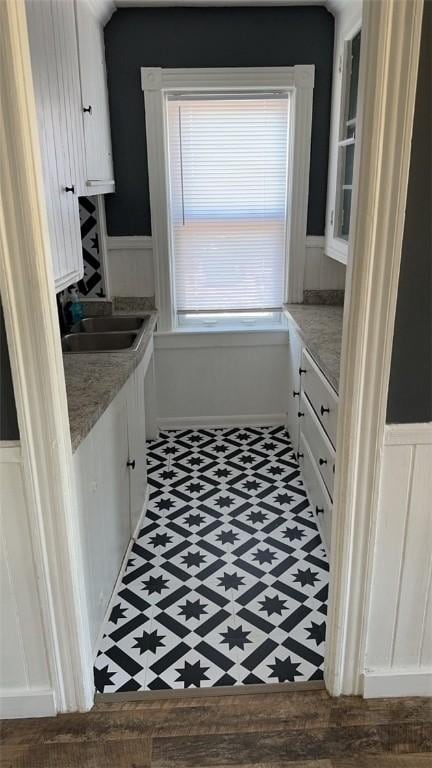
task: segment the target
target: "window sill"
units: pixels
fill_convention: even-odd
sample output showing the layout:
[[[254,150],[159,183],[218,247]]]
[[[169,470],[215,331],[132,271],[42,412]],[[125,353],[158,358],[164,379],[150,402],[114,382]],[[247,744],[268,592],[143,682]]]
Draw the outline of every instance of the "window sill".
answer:
[[[178,328],[171,331],[165,331],[154,333],[155,349],[172,349],[234,347],[249,347],[284,345],[288,345],[288,323],[284,317],[280,324],[265,328],[244,328],[232,329],[192,327],[186,329]]]

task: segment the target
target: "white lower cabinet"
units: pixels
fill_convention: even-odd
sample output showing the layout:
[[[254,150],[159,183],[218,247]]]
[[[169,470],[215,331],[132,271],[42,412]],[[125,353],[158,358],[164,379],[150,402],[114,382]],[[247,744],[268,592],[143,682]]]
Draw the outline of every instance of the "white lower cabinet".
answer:
[[[287,426],[293,446],[303,472],[303,478],[309,498],[315,512],[316,518],[326,549],[330,552],[331,538],[331,516],[336,456],[335,449],[336,443],[338,396],[322,372],[290,322],[289,333],[288,400]]]
[[[317,522],[323,541],[328,553],[330,552],[331,542],[331,518],[332,502],[318,469],[312,450],[303,434],[300,435],[300,455],[299,460],[309,499],[315,513]]]
[[[133,373],[74,454],[74,466],[81,538],[84,558],[87,602],[92,641],[95,648],[104,618],[129,542],[135,531],[145,503],[147,481],[146,472],[145,410],[144,403],[144,381],[146,360],[142,360]]]
[[[141,515],[146,494],[147,484],[146,445],[146,423],[144,389],[144,359],[131,376],[128,382],[127,403],[128,413],[127,424],[128,422],[129,468],[130,498],[130,534],[134,534]]]
[[[293,449],[297,454],[299,447],[299,418],[298,414],[300,409],[300,368],[302,349],[302,342],[299,336],[290,325],[289,333],[288,356],[288,400],[287,423],[288,430],[292,443]]]

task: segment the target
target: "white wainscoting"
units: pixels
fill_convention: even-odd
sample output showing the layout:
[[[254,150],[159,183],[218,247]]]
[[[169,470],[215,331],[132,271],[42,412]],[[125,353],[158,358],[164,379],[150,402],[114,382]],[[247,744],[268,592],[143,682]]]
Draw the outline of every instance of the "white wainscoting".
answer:
[[[106,237],[108,281],[110,296],[146,297],[155,296],[155,285],[153,261],[152,238],[146,236],[136,237]]]
[[[364,682],[365,697],[388,696],[432,695],[432,423],[426,424],[388,425],[385,432],[376,536],[372,577],[370,610],[367,625]]]
[[[288,331],[243,331],[239,332],[161,333],[155,336],[155,355],[159,427],[164,428],[184,428],[188,427],[286,423],[286,415],[288,396]]]
[[[110,296],[155,296],[155,288],[152,242],[151,236],[131,237],[106,237],[108,281]],[[345,286],[345,266],[328,257],[324,253],[324,236],[307,236],[306,241],[306,250],[304,284],[304,289],[311,290],[342,290]]]
[[[20,444],[0,442],[0,521],[1,525],[0,586],[0,718],[10,718],[48,716],[56,714],[55,698],[49,674],[36,572],[34,562],[24,485]]]
[[[306,254],[305,265],[304,290],[341,290],[345,289],[346,268],[344,264],[340,263],[329,257],[324,253],[324,248],[325,238],[320,236],[308,236],[306,239]]]

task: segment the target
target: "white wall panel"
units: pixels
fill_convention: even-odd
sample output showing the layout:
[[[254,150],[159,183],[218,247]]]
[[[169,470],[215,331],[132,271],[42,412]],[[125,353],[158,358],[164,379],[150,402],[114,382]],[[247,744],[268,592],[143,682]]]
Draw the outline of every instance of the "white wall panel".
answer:
[[[213,423],[242,423],[246,420],[258,423],[273,417],[280,421],[286,412],[288,396],[288,332],[245,332],[237,333],[161,334],[156,336],[155,349],[158,414],[162,424]]]
[[[345,265],[327,256],[324,252],[324,238],[308,236],[306,240],[306,256],[305,265],[304,290],[341,290],[345,289],[346,269]]]
[[[155,284],[153,262],[152,237],[107,237],[107,267],[110,296],[147,297],[155,296]]]
[[[111,296],[155,296],[155,283],[153,262],[152,237],[107,237],[108,256],[107,263],[110,292]],[[317,237],[309,236],[306,241],[306,251],[304,285],[305,290],[343,290],[345,286],[345,277],[346,269],[344,265],[324,255],[324,237]]]
[[[365,670],[365,695],[408,695],[416,692],[420,695],[426,688],[432,696],[432,602],[431,589],[432,555],[432,425],[402,425],[399,431],[397,425],[386,427],[373,567],[370,609],[367,624]]]
[[[24,486],[20,444],[0,443],[0,521],[1,525],[0,538],[0,649],[0,717],[40,716],[55,713],[54,697],[49,675],[40,601],[37,585],[37,576],[34,563]]]

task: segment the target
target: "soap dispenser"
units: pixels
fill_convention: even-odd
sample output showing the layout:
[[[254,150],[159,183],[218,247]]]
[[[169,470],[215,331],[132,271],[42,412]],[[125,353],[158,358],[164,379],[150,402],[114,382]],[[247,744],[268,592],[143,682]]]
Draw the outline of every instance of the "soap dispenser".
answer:
[[[69,310],[70,312],[72,326],[78,323],[83,319],[83,308],[80,299],[77,287],[72,287],[70,300],[71,302]]]

